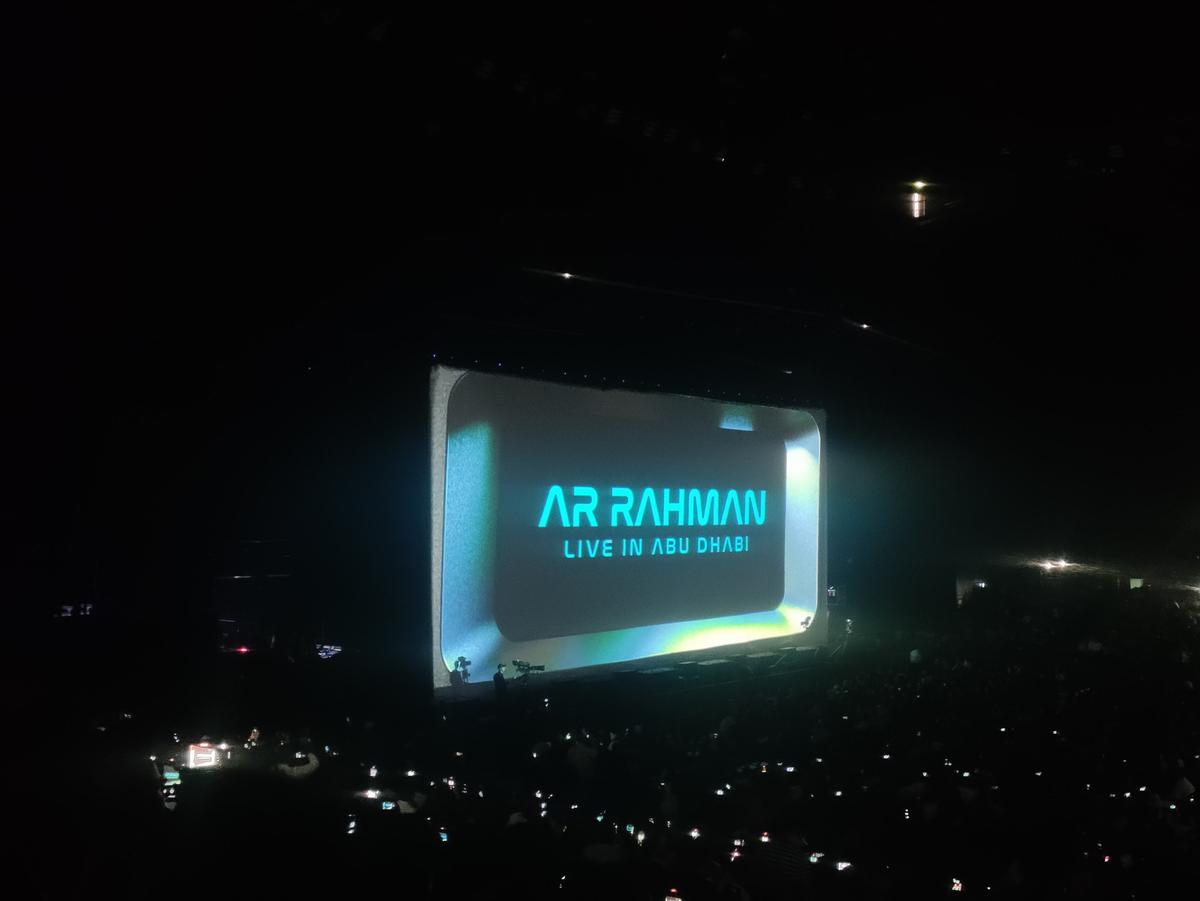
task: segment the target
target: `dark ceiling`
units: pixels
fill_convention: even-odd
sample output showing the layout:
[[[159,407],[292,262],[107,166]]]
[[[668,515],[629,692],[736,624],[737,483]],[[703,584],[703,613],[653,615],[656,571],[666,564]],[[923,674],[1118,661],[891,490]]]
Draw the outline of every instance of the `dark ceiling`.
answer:
[[[183,543],[281,527],[292,508],[267,509],[294,484],[276,461],[337,421],[359,445],[397,440],[378,413],[436,354],[464,365],[523,367],[536,375],[825,405],[845,437],[849,497],[894,490],[910,513],[923,505],[908,459],[927,460],[919,478],[955,495],[947,515],[997,510],[979,540],[1190,552],[1196,532],[1189,261],[1196,234],[1196,113],[1190,92],[1188,31],[1167,20],[954,5],[949,11],[814,9],[787,3],[550,3],[490,6],[301,3],[60,13],[31,9],[9,89],[22,137],[12,253],[19,293],[10,359],[32,442],[20,465],[54,477],[27,490],[29,542],[71,558],[123,506],[114,542],[128,547],[158,514],[175,522],[180,499],[221,487]],[[906,198],[914,180],[927,180],[927,217],[912,219]],[[239,505],[266,474],[280,483],[247,515]]]

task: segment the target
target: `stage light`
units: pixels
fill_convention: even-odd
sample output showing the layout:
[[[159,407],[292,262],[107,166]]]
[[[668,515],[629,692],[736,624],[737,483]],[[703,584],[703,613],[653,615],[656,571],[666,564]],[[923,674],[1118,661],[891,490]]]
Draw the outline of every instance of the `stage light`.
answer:
[[[919,191],[923,190],[928,184],[923,181],[918,180],[912,183],[914,188],[915,188]]]
[[[568,280],[572,278],[572,274],[568,272],[563,272],[562,276],[564,280]]]

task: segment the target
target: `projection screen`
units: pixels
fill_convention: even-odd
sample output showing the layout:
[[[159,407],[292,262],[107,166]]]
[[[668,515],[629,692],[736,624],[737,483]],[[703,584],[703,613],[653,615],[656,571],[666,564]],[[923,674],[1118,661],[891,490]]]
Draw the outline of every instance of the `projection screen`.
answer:
[[[472,660],[477,682],[489,678],[498,662],[527,661],[554,673],[579,670],[772,638],[794,637],[795,645],[822,644],[826,632],[823,413],[735,403],[695,397],[576,387],[437,366],[432,370],[431,405],[433,684],[447,688],[458,656]]]

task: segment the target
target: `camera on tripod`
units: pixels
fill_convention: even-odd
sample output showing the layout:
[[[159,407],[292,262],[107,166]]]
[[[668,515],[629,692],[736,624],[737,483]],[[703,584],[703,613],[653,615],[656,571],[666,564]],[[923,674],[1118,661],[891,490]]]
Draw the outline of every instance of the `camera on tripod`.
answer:
[[[534,665],[526,661],[518,660],[513,660],[512,663],[519,676],[527,676],[532,672],[541,672],[545,671],[545,665]]]

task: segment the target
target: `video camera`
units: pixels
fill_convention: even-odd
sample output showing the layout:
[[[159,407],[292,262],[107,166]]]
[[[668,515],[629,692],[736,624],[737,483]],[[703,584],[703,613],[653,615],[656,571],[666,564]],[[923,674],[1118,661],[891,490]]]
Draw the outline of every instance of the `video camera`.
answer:
[[[518,660],[513,660],[512,663],[519,675],[525,676],[532,672],[541,672],[545,671],[545,665],[534,665],[526,661]]]

